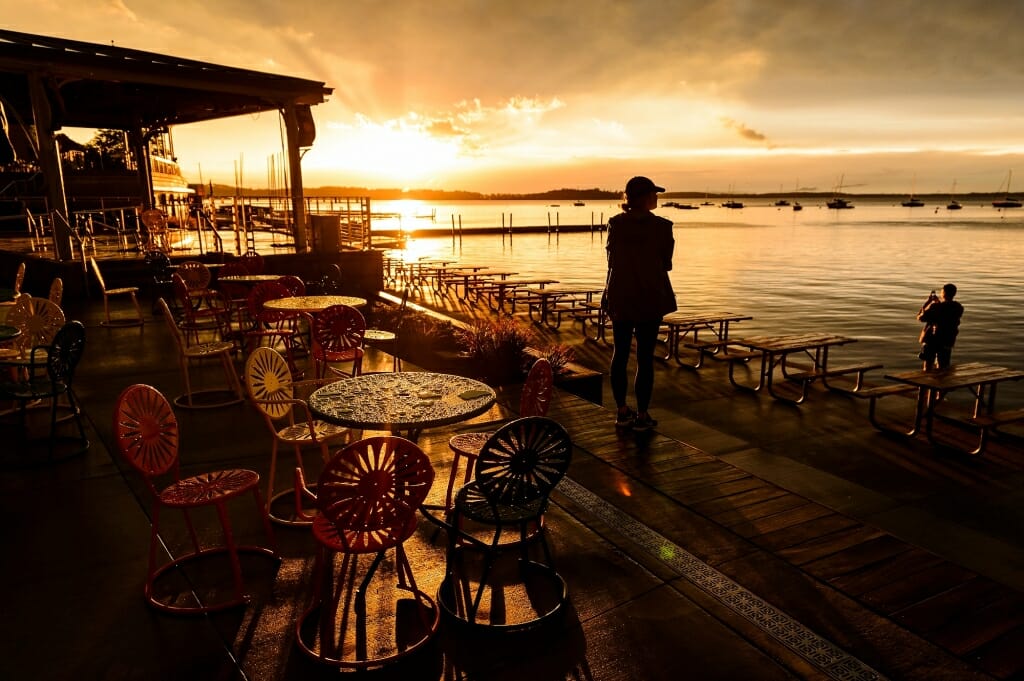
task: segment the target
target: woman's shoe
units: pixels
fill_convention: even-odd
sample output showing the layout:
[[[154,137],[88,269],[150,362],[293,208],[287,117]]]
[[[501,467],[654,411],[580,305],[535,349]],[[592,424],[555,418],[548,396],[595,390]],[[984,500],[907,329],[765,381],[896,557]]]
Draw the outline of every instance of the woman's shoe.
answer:
[[[652,418],[649,414],[645,413],[636,415],[633,421],[632,428],[634,431],[641,432],[649,431],[657,425],[657,421]]]
[[[631,408],[626,407],[626,408],[617,411],[615,424],[616,428],[629,428],[633,426],[636,415]]]

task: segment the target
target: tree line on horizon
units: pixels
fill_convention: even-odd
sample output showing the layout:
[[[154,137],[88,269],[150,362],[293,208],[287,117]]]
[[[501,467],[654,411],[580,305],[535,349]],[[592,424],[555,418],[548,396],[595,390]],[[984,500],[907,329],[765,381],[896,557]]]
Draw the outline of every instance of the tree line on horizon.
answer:
[[[532,193],[488,193],[458,190],[378,188],[347,186],[304,187],[304,195],[308,197],[339,197],[352,196],[367,197],[373,200],[398,200],[405,199],[438,201],[497,200],[620,200],[623,192],[596,188],[583,189],[564,188]],[[704,199],[708,197],[774,198],[780,196],[811,199],[835,196],[884,199],[907,196],[906,194],[877,192],[869,193],[810,191],[747,193],[711,193],[703,191],[671,191],[659,195],[665,199]],[[231,196],[266,197],[270,190],[250,187],[240,188],[225,184],[211,183],[201,188],[204,194],[211,192],[213,196]],[[984,200],[1002,196],[995,192],[966,192],[956,194],[959,199]],[[933,200],[948,200],[950,194],[944,193],[917,194],[917,198]],[[198,189],[199,185],[189,185]]]

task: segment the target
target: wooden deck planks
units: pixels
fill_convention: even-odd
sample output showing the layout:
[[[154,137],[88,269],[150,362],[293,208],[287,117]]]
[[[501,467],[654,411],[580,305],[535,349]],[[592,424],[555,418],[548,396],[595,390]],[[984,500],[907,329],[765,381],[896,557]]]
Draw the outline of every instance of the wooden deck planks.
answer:
[[[658,436],[645,440],[615,432],[605,410],[563,399],[558,406],[575,437],[577,426],[582,436],[573,440],[598,459],[621,469],[620,492],[629,488],[634,478],[667,495],[664,504],[638,506],[628,494],[619,506],[714,566],[723,567],[749,562],[762,549],[833,590],[1001,679],[1024,671],[1024,596],[882,531],[832,511],[682,443]],[[968,463],[951,467],[946,463],[942,475],[964,484],[992,484],[991,473],[973,470]],[[926,477],[937,474],[940,466],[923,456],[914,463],[904,460],[896,464]],[[771,574],[766,575],[765,592],[771,592]],[[598,494],[616,493],[592,488]]]

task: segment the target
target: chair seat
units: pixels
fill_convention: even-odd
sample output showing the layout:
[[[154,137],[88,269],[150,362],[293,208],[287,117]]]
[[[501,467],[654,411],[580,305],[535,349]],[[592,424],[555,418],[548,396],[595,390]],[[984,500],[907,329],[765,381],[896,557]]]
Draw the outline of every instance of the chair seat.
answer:
[[[284,441],[296,443],[314,442],[307,423],[299,423],[282,428],[277,431],[277,437]],[[313,420],[312,425],[317,440],[325,441],[345,435],[349,432],[349,428],[317,420]]]
[[[326,361],[331,362],[341,362],[350,361],[362,358],[365,352],[360,348],[350,348],[345,350],[333,351],[322,351]]]
[[[27,381],[0,383],[0,399],[29,400],[41,399],[63,394],[66,390],[66,386],[62,383],[54,384],[46,377],[38,377]]]
[[[540,517],[545,505],[545,499],[541,498],[514,503],[496,503],[489,500],[481,493],[475,482],[471,482],[460,489],[455,498],[455,507],[462,516],[477,522],[492,524],[509,524],[525,522]]]
[[[106,293],[109,295],[119,294],[136,293],[139,291],[138,287],[124,287],[120,288],[106,289]]]
[[[331,550],[340,553],[374,553],[398,546],[414,534],[417,526],[417,516],[409,513],[405,527],[399,528],[395,532],[373,531],[346,531],[343,536],[339,534],[337,525],[321,513],[314,518],[312,526],[314,537],[322,544]]]
[[[449,443],[449,447],[458,453],[465,456],[474,458],[478,456],[483,446],[494,432],[471,432],[456,435],[450,438]]]
[[[159,501],[170,507],[185,508],[213,504],[252,490],[259,484],[259,475],[254,471],[243,469],[228,469],[201,474],[180,480],[161,491]]]
[[[215,356],[222,353],[233,351],[235,347],[233,343],[225,341],[215,341],[191,346],[183,348],[184,356],[194,358]]]

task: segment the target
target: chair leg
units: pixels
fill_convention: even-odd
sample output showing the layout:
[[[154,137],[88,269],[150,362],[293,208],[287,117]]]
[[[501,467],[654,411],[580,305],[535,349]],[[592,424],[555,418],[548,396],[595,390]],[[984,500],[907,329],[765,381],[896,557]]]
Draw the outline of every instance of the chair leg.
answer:
[[[133,291],[130,295],[134,307],[136,311],[137,316],[141,323],[144,323],[144,318],[136,295]]]
[[[222,501],[216,504],[217,513],[221,524],[224,537],[231,564],[236,599],[241,600],[245,598],[241,568],[236,545],[227,512],[225,503]]]
[[[192,401],[192,393],[189,368],[188,363],[189,361],[187,357],[179,357],[179,363],[181,367],[185,388],[186,399],[189,407],[193,406]]]

